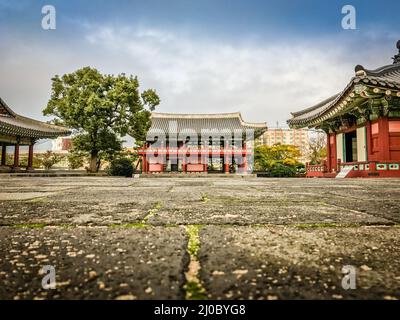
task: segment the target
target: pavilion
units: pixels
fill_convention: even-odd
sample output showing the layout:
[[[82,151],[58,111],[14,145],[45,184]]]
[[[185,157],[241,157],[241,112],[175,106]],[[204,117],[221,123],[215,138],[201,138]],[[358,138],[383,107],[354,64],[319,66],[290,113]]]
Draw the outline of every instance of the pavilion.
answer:
[[[186,114],[152,113],[151,118],[151,127],[148,132],[145,145],[140,151],[142,166],[142,173],[180,172],[185,173],[234,173],[249,173],[252,169],[252,161],[254,140],[267,130],[267,123],[250,123],[243,121],[241,114],[237,112],[235,113],[205,114]]]
[[[327,161],[322,165],[307,165],[307,177],[400,177],[400,41],[398,41],[397,46],[399,53],[393,57],[393,64],[383,66],[374,70],[369,70],[360,65],[355,66],[355,75],[341,92],[313,106],[298,112],[293,112],[288,124],[293,128],[301,128],[305,127],[321,129],[327,133]]]
[[[52,139],[61,136],[70,134],[70,131],[66,128],[42,122],[18,115],[0,98],[0,134],[1,154],[0,171],[20,170],[20,146],[29,146],[28,159],[26,170],[31,170],[33,165],[33,149],[34,145],[38,139]],[[14,149],[13,163],[7,163],[7,147],[13,147]]]

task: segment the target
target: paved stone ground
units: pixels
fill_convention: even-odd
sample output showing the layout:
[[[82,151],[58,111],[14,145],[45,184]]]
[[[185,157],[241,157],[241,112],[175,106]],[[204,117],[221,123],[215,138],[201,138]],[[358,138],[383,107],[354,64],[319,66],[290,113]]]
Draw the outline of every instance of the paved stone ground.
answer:
[[[29,177],[0,177],[0,299],[182,299],[188,296],[196,297],[196,289],[205,297],[215,299],[360,299],[400,299],[400,179],[293,179],[233,178],[154,178],[140,179],[97,177],[58,177],[51,178]],[[45,265],[55,266],[57,285],[55,290],[43,290],[41,284],[43,274],[40,269]],[[344,290],[341,285],[344,265],[354,266],[356,270],[356,290]],[[194,235],[189,232],[188,225],[197,225],[198,234]],[[194,289],[187,284],[193,277],[199,281]],[[200,243],[194,251],[192,238],[197,236]]]

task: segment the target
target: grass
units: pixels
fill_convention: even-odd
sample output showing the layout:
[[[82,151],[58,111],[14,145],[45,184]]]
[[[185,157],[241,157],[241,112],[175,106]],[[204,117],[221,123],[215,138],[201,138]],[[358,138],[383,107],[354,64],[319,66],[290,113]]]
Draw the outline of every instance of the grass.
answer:
[[[127,223],[123,224],[113,224],[109,227],[114,228],[143,228],[150,227],[149,225],[142,223]]]
[[[201,196],[201,202],[206,202],[210,201],[210,200],[207,193],[202,193]]]
[[[142,224],[146,224],[149,219],[154,215],[162,208],[162,204],[159,202],[157,202],[152,209],[150,209],[146,215],[142,220],[141,222]]]
[[[189,281],[184,285],[184,289],[186,293],[186,298],[189,300],[203,300],[207,299],[206,292],[204,288],[202,287],[200,283],[193,281]]]
[[[186,282],[183,288],[185,292],[185,298],[188,300],[203,300],[207,299],[206,291],[201,282],[199,278],[200,263],[199,262],[198,255],[200,248],[200,241],[199,232],[203,225],[189,225],[185,227],[187,234],[188,238],[187,251],[190,256],[190,262],[188,268],[188,270],[185,274],[186,278]]]
[[[187,234],[189,239],[188,240],[188,245],[187,250],[190,255],[197,258],[199,250],[200,250],[200,243],[199,232],[202,227],[201,225],[190,225],[186,227]]]

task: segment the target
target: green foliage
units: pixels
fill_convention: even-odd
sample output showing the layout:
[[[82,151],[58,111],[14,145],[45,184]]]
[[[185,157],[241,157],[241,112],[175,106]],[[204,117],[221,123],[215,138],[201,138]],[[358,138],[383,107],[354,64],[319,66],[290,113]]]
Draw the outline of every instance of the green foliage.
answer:
[[[141,145],[150,126],[150,118],[151,112],[161,101],[154,90],[147,90],[141,93],[139,91],[139,83],[137,77],[122,75],[104,75],[94,68],[86,67],[72,73],[53,77],[51,98],[43,111],[44,115],[52,115],[56,117],[55,122],[60,123],[73,129],[75,136],[73,143],[75,149],[87,153],[90,158],[90,169],[93,173],[99,169],[101,161],[120,151],[122,142],[120,137],[129,135],[136,139],[137,144]]]
[[[131,177],[133,173],[133,164],[131,159],[129,158],[119,158],[119,157],[112,160],[108,169],[109,174],[113,176],[120,176]]]
[[[304,165],[297,160],[301,155],[299,148],[295,146],[291,145],[286,145],[276,144],[278,145],[270,146],[263,145],[255,148],[255,153],[254,158],[256,171],[260,171],[267,172],[270,176],[277,177],[291,177],[296,175],[296,174]]]
[[[292,177],[296,175],[296,170],[295,166],[286,165],[281,163],[276,163],[270,168],[269,172],[271,177]]]
[[[49,151],[47,151],[47,152],[41,155],[40,162],[43,167],[47,170],[51,169],[54,165],[61,161],[64,157],[53,152]]]
[[[206,290],[202,286],[199,282],[193,281],[188,281],[184,286],[184,291],[185,289],[187,299],[190,300],[206,300],[207,298]]]
[[[208,202],[210,200],[208,194],[206,193],[202,193],[201,196],[201,201],[204,202]]]
[[[200,240],[199,233],[202,227],[201,225],[188,225],[186,228],[187,233],[188,237],[188,245],[187,250],[189,254],[195,257],[197,257],[198,253],[200,249]]]
[[[87,158],[86,154],[75,149],[72,149],[68,155],[68,165],[70,169],[78,169],[84,167],[85,164],[87,160]]]

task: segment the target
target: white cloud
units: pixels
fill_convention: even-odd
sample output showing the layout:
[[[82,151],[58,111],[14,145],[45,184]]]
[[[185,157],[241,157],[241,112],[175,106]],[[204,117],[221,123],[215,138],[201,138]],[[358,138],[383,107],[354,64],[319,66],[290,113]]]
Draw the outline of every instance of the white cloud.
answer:
[[[272,43],[241,42],[233,43],[220,41],[215,39],[199,38],[151,29],[114,29],[109,27],[91,30],[86,38],[90,44],[116,60],[126,62],[129,71],[137,73],[146,84],[158,89],[162,100],[159,110],[166,112],[184,112],[203,113],[241,111],[246,119],[252,121],[283,122],[290,117],[290,112],[317,102],[341,90],[353,74],[353,64],[346,59],[347,53],[340,49],[326,50],[327,43],[320,41],[309,44],[298,42],[276,41]]]
[[[268,122],[273,127],[278,120],[281,125],[290,117],[290,113],[318,102],[343,89],[354,73],[354,66],[358,63],[373,68],[389,62],[395,47],[379,48],[372,39],[361,51],[355,44],[333,36],[322,39],[299,40],[283,39],[271,41],[260,38],[229,40],[194,35],[189,32],[179,32],[140,27],[117,28],[112,26],[83,25],[80,37],[70,40],[62,37],[53,43],[22,39],[8,39],[0,45],[3,57],[0,63],[0,72],[8,77],[0,77],[1,96],[20,112],[38,117],[49,98],[50,80],[53,75],[73,71],[83,66],[90,65],[106,73],[122,73],[138,75],[142,88],[156,88],[163,102],[157,110],[162,112],[207,113],[241,111],[246,121]]]

